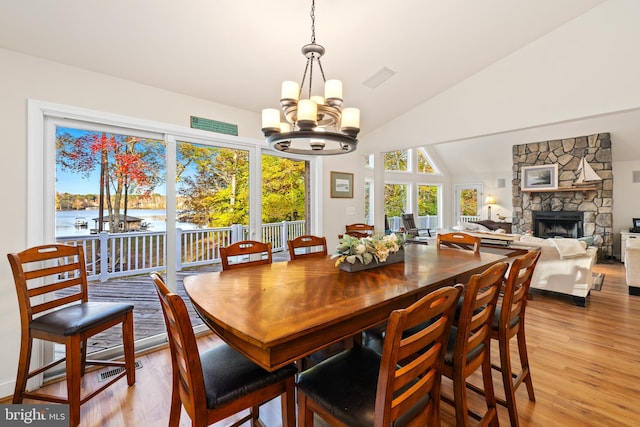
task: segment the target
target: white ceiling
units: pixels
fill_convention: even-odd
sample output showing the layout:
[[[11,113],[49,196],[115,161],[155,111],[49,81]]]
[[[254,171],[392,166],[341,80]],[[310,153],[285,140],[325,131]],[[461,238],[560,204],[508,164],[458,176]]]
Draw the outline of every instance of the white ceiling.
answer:
[[[108,0],[0,0],[0,47],[256,112],[269,107],[278,107],[281,80],[301,80],[305,61],[299,49],[311,39],[310,0]],[[345,105],[362,109],[362,128],[370,131],[585,12],[604,0],[406,0],[395,2],[376,0],[318,0],[316,4],[316,41],[327,49],[322,62],[326,76],[343,80]],[[384,66],[397,73],[375,90],[362,84]]]

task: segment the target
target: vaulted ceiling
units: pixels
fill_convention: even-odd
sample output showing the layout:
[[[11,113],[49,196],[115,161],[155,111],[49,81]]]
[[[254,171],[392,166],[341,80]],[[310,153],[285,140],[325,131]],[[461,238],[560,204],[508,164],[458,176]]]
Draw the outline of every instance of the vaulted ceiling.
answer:
[[[299,48],[311,41],[311,0],[196,0],[174,1],[135,0],[90,1],[84,0],[0,0],[0,47],[34,56],[255,112],[277,106],[282,80],[301,81],[305,62]],[[316,41],[327,49],[322,61],[326,77],[343,80],[345,106],[358,106],[362,111],[362,135],[370,132],[597,6],[605,0],[405,0],[398,2],[375,0],[317,0],[315,6]],[[556,127],[522,130],[518,135],[491,135],[487,138],[432,147],[442,159],[455,159],[455,168],[473,173],[491,172],[497,164],[510,164],[510,144],[556,138]],[[616,129],[615,145],[625,150],[614,150],[614,160],[640,160],[640,150],[637,146],[639,111],[596,120],[608,120],[598,130]],[[388,80],[373,89],[364,83],[385,68],[395,72]]]
[[[311,39],[311,0],[196,0],[174,1],[134,0],[89,1],[83,0],[1,0],[0,5],[0,47],[78,67],[256,112],[269,107],[277,107],[281,80],[301,81],[305,61],[299,49]],[[327,78],[343,79],[345,104],[362,108],[362,129],[372,130],[598,5],[604,0],[458,0],[405,0],[398,2],[375,0],[317,0],[315,8],[317,42],[326,48],[323,64]],[[363,84],[385,67],[396,73],[390,79],[373,89]]]

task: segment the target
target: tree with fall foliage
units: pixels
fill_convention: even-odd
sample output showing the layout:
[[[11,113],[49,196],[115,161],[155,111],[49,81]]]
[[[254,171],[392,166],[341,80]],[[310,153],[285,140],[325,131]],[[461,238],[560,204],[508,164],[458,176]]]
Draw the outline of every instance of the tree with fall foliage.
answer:
[[[91,132],[79,132],[61,128],[56,135],[57,162],[62,170],[76,172],[85,177],[89,177],[94,171],[99,170],[100,184],[99,215],[103,215],[106,206],[110,232],[126,231],[126,220],[122,229],[118,226],[121,222],[121,213],[126,217],[128,197],[131,193],[147,196],[164,180],[165,145],[159,141],[114,134]],[[104,220],[98,220],[100,231]]]

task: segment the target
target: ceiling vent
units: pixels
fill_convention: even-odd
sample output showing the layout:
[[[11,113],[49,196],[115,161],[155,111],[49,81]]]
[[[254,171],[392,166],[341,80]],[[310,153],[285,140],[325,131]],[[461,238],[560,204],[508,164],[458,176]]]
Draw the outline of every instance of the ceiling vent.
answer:
[[[384,67],[374,74],[362,83],[366,86],[372,89],[375,89],[391,77],[396,74],[394,71],[386,67]]]

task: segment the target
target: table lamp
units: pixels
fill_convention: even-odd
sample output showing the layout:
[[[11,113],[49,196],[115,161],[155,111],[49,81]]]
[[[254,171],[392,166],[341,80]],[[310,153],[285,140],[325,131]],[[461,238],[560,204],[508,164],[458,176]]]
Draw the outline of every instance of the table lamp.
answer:
[[[491,205],[496,204],[496,202],[493,196],[489,195],[488,195],[484,203],[488,205],[488,219],[491,220]]]

